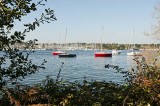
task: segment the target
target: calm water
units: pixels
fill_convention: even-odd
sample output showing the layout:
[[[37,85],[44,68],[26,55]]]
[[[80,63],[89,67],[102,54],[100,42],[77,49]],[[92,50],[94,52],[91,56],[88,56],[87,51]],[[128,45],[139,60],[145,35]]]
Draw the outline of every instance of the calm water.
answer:
[[[103,66],[107,65],[105,64],[118,65],[125,70],[129,70],[132,65],[133,60],[132,62],[133,57],[127,56],[127,51],[122,51],[120,55],[115,56],[107,58],[95,58],[94,55],[94,51],[85,51],[81,50],[73,51],[68,51],[69,53],[73,53],[77,54],[77,57],[75,58],[60,58],[57,56],[52,56],[51,53],[52,51],[47,50],[45,51],[36,51],[33,55],[29,56],[35,61],[33,62],[38,63],[40,64],[43,60],[43,59],[47,60],[47,63],[45,65],[46,69],[42,70],[41,70],[35,74],[30,75],[25,78],[22,82],[24,84],[32,84],[37,83],[41,81],[47,77],[48,75],[52,78],[56,79],[56,77],[62,64],[63,61],[64,63],[60,76],[60,79],[68,80],[69,81],[73,81],[78,80],[76,81],[81,81],[85,78],[84,77],[88,80],[94,80],[103,81],[103,80],[107,81],[111,81],[119,83],[123,81],[123,79],[124,79],[120,73],[116,73],[116,71],[110,68],[111,69],[107,69]]]

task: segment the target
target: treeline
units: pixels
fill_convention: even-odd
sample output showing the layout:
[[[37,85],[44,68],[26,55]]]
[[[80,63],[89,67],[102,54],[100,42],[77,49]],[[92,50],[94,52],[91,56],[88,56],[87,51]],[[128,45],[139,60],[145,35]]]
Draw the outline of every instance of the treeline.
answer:
[[[99,43],[69,43],[65,44],[49,43],[38,43],[38,45],[36,45],[37,50],[38,48],[41,49],[39,48],[44,49],[57,49],[67,47],[65,48],[70,47],[76,49],[99,49],[101,48],[101,44]],[[137,49],[158,49],[160,48],[160,44],[126,44],[110,43],[103,43],[102,45],[103,49],[111,50],[113,49],[122,50],[134,48]]]
[[[14,45],[15,46],[11,46],[14,48],[17,47],[15,48],[24,49],[28,49],[31,47],[27,44],[29,43],[32,44],[30,43],[34,44],[33,48],[36,49],[60,49],[71,48],[79,50],[84,49],[101,49],[101,44],[99,43],[69,43],[65,44],[49,43],[39,43],[28,41],[30,42],[25,43],[27,42],[22,42],[20,45],[19,43]],[[158,49],[160,48],[160,44],[126,44],[110,43],[103,43],[102,45],[103,49],[111,50],[114,49],[120,50],[133,49],[133,48],[136,49]]]

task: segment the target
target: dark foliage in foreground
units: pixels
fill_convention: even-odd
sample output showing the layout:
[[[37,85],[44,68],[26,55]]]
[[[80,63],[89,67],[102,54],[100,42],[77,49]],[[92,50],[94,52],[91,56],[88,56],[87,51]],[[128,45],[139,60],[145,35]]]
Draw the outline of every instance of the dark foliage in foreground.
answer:
[[[5,95],[3,100],[6,100],[1,103],[1,105],[9,104],[10,103],[18,105],[41,104],[55,105],[70,106],[111,106],[132,105],[145,105],[149,104],[156,105],[158,106],[159,102],[157,99],[157,101],[153,101],[150,99],[151,95],[147,90],[137,84],[131,85],[133,86],[124,85],[120,85],[103,81],[104,82],[99,82],[95,81],[91,82],[86,81],[86,80],[81,84],[77,82],[69,83],[71,82],[57,82],[50,78],[46,78],[42,83],[33,87],[23,86],[17,86],[17,87],[13,89],[9,89],[10,97],[9,99],[6,99]]]
[[[99,104],[104,105],[121,105],[125,96],[123,92],[122,87],[112,83],[102,82],[88,82],[84,80],[83,84],[79,84],[78,82],[71,83],[65,82],[53,82],[53,80],[49,78],[47,78],[44,83],[35,87],[26,87],[20,86],[14,89],[11,89],[9,90],[13,99],[13,100],[18,101],[22,105],[42,103],[40,104],[46,104],[65,105],[76,105],[78,106],[87,105],[87,106]]]

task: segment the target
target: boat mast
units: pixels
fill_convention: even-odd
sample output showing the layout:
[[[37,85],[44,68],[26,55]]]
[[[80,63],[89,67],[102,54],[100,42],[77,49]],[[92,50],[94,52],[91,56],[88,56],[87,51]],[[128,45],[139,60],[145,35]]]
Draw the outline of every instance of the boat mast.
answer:
[[[67,29],[66,27],[65,39],[65,45],[66,43],[66,37],[67,33]]]
[[[67,46],[66,39],[67,33],[67,29],[66,27],[65,39],[65,47],[68,47]],[[65,49],[66,49],[67,48],[65,48]]]
[[[131,35],[129,47],[129,49],[133,49],[131,47],[132,43],[131,45],[132,42],[132,39],[134,34],[134,30],[133,28]]]
[[[133,46],[133,49],[135,49],[135,45],[134,38],[134,28],[132,32]]]
[[[59,50],[61,48],[60,41],[60,31],[59,34]]]
[[[101,41],[101,52],[102,50],[102,40],[104,27],[102,25],[102,30]]]

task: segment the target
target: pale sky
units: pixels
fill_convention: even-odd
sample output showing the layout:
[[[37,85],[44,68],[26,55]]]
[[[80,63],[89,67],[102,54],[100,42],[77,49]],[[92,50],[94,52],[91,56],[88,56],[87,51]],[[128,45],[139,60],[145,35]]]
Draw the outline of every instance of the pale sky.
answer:
[[[67,27],[67,31],[68,30],[66,42],[69,43],[83,42],[88,43],[96,43],[101,42],[102,26],[104,27],[103,35],[102,40],[103,43],[118,43],[122,44],[126,43],[130,43],[130,39],[133,28],[134,30],[134,34],[132,39],[132,43],[153,43],[154,41],[153,39],[148,37],[143,34],[144,30],[149,30],[154,19],[153,20],[152,14],[157,0],[49,0],[45,7],[41,7],[40,7],[38,11],[29,15],[25,18],[22,19],[24,23],[32,22],[35,17],[39,17],[41,12],[43,12],[46,6],[54,10],[57,21],[53,21],[52,23],[48,24],[43,24],[34,31],[28,34],[27,39],[32,39],[36,38],[42,43],[59,43],[59,35],[60,37],[60,42],[64,44],[65,35],[65,31]],[[17,29],[21,29],[20,23],[16,23]]]

